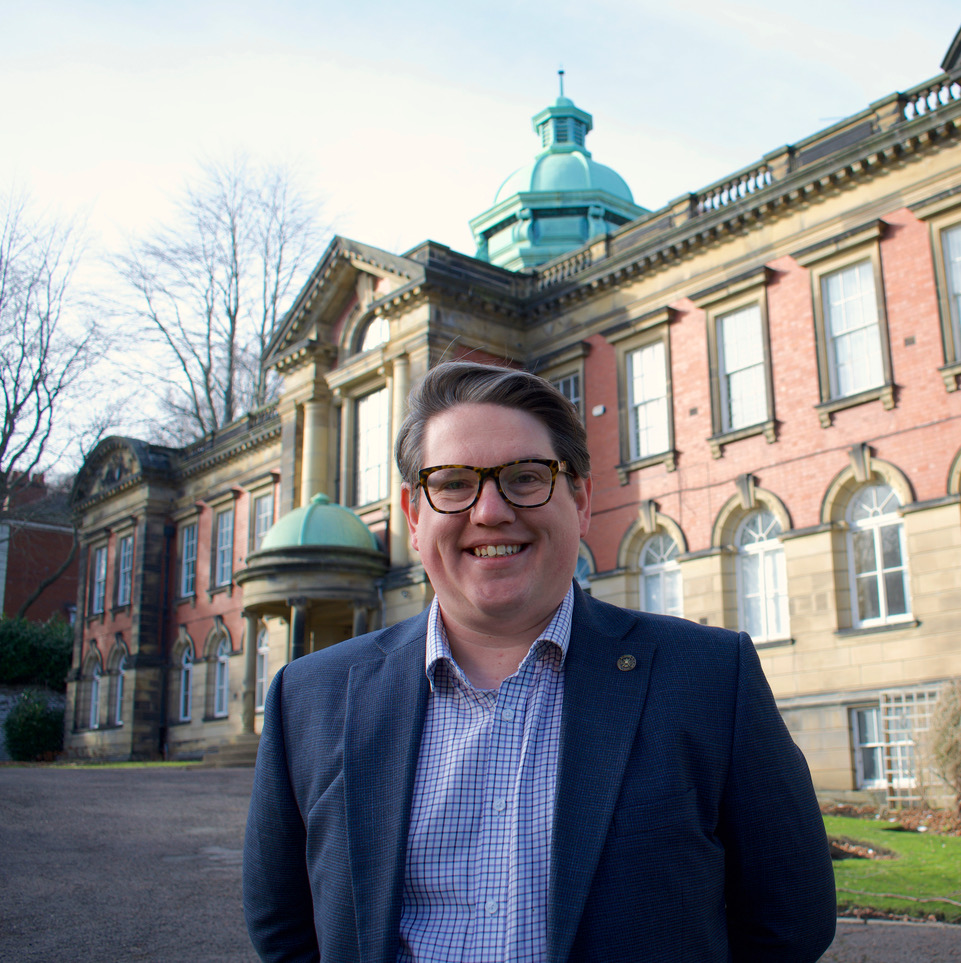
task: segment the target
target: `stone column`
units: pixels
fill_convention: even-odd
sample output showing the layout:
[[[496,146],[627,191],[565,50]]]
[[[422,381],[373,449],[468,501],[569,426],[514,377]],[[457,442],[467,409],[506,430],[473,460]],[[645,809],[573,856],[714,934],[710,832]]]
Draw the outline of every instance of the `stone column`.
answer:
[[[390,458],[390,500],[389,531],[390,561],[392,567],[405,567],[409,562],[408,537],[407,525],[401,507],[401,488],[403,480],[393,457]],[[391,403],[391,420],[392,432],[395,437],[406,414],[407,402],[410,381],[408,356],[404,354],[393,359]]]
[[[326,469],[328,454],[328,406],[323,400],[311,399],[303,403],[303,442],[301,456],[300,505],[307,505],[313,495],[322,492],[333,497],[333,493],[327,490],[328,482]]]
[[[256,615],[245,611],[245,636],[246,646],[244,654],[244,672],[242,698],[242,732],[246,734],[253,734],[255,730],[255,709],[259,621]]]
[[[352,632],[354,637],[364,634],[368,631],[368,609],[362,602],[355,602],[353,605],[353,623]]]
[[[304,655],[306,651],[307,605],[307,599],[303,598],[288,599],[288,603],[291,607],[290,630],[290,662]]]

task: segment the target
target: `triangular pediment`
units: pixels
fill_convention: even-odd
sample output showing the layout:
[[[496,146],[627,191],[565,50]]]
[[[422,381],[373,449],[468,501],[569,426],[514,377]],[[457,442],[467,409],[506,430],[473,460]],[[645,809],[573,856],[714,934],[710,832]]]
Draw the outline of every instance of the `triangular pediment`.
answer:
[[[961,73],[961,28],[959,28],[950,45],[944,59],[941,64],[942,70],[949,74]]]
[[[395,296],[398,291],[423,282],[424,266],[409,257],[395,255],[375,247],[338,236],[334,238],[282,320],[266,351],[265,359],[268,364],[275,364],[300,345],[319,341],[334,347],[347,318],[356,316],[357,311],[366,312],[379,301]]]

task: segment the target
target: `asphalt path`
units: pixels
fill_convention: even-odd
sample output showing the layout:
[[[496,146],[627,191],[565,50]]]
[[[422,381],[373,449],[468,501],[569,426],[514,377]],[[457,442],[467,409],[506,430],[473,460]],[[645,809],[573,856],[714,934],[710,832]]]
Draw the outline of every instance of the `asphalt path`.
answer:
[[[241,849],[253,770],[184,768],[64,769],[0,766],[0,963],[257,963],[246,933],[241,910]],[[840,921],[836,940],[823,958],[824,963],[961,963],[961,926]]]

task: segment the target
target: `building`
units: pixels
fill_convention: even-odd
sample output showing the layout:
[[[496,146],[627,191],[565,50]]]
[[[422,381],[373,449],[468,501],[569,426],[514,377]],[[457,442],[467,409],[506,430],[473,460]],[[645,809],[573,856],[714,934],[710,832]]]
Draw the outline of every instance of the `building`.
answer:
[[[390,442],[410,387],[440,358],[467,357],[524,365],[553,380],[584,413],[594,467],[594,513],[577,576],[599,598],[750,631],[785,718],[825,795],[909,802],[942,794],[929,769],[925,739],[940,687],[961,670],[961,73],[961,32],[936,78],[873,103],[859,113],[653,212],[638,207],[618,175],[590,160],[583,143],[592,118],[564,96],[533,119],[543,147],[535,163],[508,178],[491,209],[473,220],[477,258],[429,241],[400,256],[336,237],[286,315],[264,359],[284,380],[279,403],[181,451],[124,439],[104,441],[84,465],[75,503],[83,531],[82,610],[68,696],[68,750],[84,756],[186,756],[255,742],[265,685],[286,659],[422,610],[432,592],[407,540]]]
[[[42,473],[16,476],[0,510],[0,613],[8,618],[21,614],[30,620],[46,622],[57,616],[73,623],[78,585],[74,534],[68,491],[51,489]]]

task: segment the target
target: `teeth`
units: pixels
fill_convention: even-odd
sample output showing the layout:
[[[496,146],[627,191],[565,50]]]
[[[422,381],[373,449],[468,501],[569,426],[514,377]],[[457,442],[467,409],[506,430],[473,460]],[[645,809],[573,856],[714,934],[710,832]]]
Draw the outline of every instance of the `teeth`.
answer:
[[[489,557],[515,554],[521,550],[522,546],[518,545],[490,545],[477,547],[473,550],[476,557]]]

